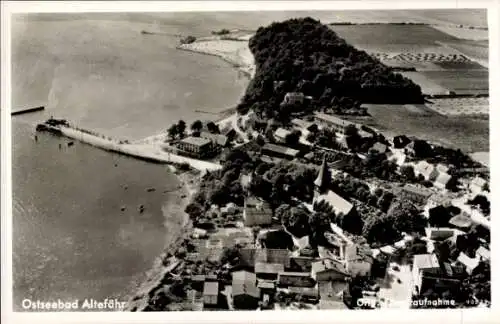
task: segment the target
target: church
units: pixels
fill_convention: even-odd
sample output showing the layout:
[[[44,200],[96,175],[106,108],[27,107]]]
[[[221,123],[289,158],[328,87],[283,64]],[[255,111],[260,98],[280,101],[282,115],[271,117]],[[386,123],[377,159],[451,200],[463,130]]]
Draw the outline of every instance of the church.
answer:
[[[354,212],[354,207],[351,203],[340,196],[330,189],[331,179],[331,173],[324,157],[323,161],[317,177],[314,183],[315,189],[313,202],[313,206],[321,202],[326,203],[332,207],[336,215],[341,214],[345,216],[350,215]]]

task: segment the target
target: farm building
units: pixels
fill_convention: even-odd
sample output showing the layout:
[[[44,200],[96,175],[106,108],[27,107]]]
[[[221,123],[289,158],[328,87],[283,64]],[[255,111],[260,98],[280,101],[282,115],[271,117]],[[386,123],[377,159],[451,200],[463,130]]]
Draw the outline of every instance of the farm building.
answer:
[[[238,271],[232,273],[232,288],[233,304],[235,309],[256,309],[258,305],[258,301],[260,297],[260,293],[257,287],[257,282],[256,275],[253,273],[245,271]]]
[[[268,156],[292,160],[298,156],[300,152],[298,150],[290,148],[285,146],[277,145],[269,143],[266,143],[261,149],[261,153]]]
[[[348,121],[342,119],[335,116],[323,113],[315,113],[314,120],[315,118],[315,122],[324,127],[328,127],[333,129],[336,133],[344,134],[348,126],[353,125],[355,125],[354,124]]]
[[[243,213],[244,225],[248,227],[254,226],[258,226],[269,225],[272,223],[272,211],[268,203],[254,197],[250,197],[245,200]]]
[[[206,282],[204,283],[203,294],[203,302],[205,306],[214,306],[218,304],[219,287],[219,283],[217,282]]]

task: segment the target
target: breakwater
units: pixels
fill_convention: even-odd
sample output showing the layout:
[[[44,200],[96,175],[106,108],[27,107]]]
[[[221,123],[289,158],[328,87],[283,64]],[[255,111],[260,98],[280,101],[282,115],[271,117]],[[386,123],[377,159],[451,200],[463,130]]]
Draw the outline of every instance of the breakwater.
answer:
[[[11,116],[19,115],[29,113],[40,111],[44,110],[46,108],[43,106],[36,106],[38,107],[34,107],[23,109],[18,110],[14,111],[11,112]]]

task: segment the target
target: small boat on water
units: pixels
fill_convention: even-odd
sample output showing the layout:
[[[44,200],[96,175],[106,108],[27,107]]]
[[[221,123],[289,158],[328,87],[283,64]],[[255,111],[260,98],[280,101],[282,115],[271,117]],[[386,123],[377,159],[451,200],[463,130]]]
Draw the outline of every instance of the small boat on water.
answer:
[[[144,212],[144,205],[141,204],[139,207],[139,212],[142,213]]]
[[[124,207],[123,205],[121,208],[121,211],[125,211],[126,209],[125,205]]]
[[[149,188],[148,187],[147,192],[153,192],[157,190],[154,188]]]
[[[67,146],[68,144],[68,148],[69,147],[74,145],[74,142],[72,141],[70,142],[68,142]]]

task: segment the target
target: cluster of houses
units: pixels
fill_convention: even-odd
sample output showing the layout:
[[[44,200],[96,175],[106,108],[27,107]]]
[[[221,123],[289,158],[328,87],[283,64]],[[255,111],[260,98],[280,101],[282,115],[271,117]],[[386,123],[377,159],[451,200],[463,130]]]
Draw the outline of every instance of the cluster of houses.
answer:
[[[374,265],[374,259],[366,252],[359,251],[353,242],[338,242],[338,245],[340,253],[336,254],[323,248],[319,257],[304,256],[297,252],[292,252],[286,249],[244,248],[239,249],[239,263],[231,268],[231,283],[219,281],[213,276],[197,276],[196,280],[204,279],[203,290],[203,302],[205,308],[216,307],[221,304],[221,298],[225,298],[229,309],[237,309],[244,310],[271,307],[278,293],[292,296],[304,302],[316,303],[320,302],[320,286],[325,284],[330,287],[328,299],[343,302],[343,294],[349,286],[349,278],[357,275],[370,276]]]

